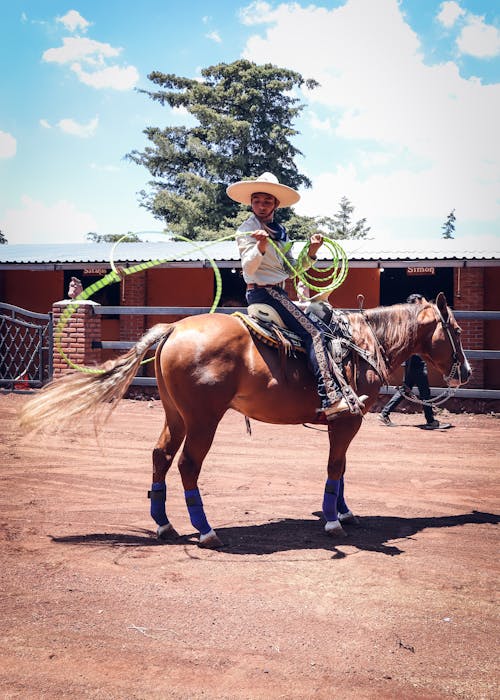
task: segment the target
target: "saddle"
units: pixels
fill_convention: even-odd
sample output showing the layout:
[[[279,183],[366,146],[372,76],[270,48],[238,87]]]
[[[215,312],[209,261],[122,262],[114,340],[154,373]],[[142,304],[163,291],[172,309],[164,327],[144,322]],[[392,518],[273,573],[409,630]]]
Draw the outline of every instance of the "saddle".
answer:
[[[350,405],[357,406],[357,398],[349,384],[345,371],[346,363],[349,358],[355,359],[353,349],[365,353],[354,344],[350,324],[347,314],[332,307],[323,300],[311,303],[305,312],[313,321],[323,329],[330,360],[330,369],[337,381],[344,397]],[[300,337],[287,328],[276,310],[271,306],[264,304],[253,304],[248,307],[248,316],[236,311],[235,315],[244,323],[252,334],[265,344],[278,348],[283,374],[287,356],[307,352]]]
[[[253,335],[266,344],[279,349],[283,346],[287,354],[305,353],[306,349],[300,337],[288,328],[274,308],[265,304],[253,304],[248,307],[248,315],[238,312],[234,313],[248,328]],[[336,363],[342,363],[353,347],[352,333],[346,312],[335,309],[325,302],[321,301],[311,303],[305,312],[315,323],[320,325],[323,329],[332,360]]]

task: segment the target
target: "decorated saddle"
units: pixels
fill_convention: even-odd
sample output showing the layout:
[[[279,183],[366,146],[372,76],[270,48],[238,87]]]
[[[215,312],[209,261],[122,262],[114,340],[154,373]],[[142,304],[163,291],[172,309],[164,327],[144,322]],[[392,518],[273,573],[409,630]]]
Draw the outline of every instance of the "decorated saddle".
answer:
[[[278,314],[272,307],[264,304],[253,304],[248,307],[248,315],[238,312],[234,314],[244,323],[255,337],[266,344],[286,352],[286,354],[305,353],[305,348],[300,337],[285,326]],[[349,321],[346,312],[335,309],[323,301],[311,303],[305,313],[317,324],[322,327],[333,362],[340,365],[354,346]]]

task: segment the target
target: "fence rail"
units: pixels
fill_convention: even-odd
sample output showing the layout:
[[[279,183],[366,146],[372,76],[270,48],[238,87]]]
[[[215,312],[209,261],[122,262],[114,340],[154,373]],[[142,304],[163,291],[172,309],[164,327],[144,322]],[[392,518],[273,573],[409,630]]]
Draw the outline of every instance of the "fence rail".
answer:
[[[121,306],[96,306],[92,308],[94,314],[103,315],[139,315],[148,316],[163,315],[186,316],[203,314],[210,312],[211,307],[188,307],[142,306],[127,307]],[[500,390],[474,389],[460,388],[454,394],[458,397],[500,400]],[[457,311],[453,311],[455,318],[467,320],[477,319],[481,321],[492,320],[500,320],[500,311]],[[468,359],[489,360],[500,360],[500,350],[465,350]],[[129,350],[135,343],[128,341],[94,341],[93,347],[111,350]],[[138,386],[156,386],[156,379],[152,377],[135,377],[131,384]],[[243,313],[247,311],[247,307],[217,307],[217,313],[231,314],[238,311]],[[381,394],[393,394],[398,387],[392,386],[381,388]],[[439,395],[442,391],[443,387],[431,387],[431,395]],[[347,311],[354,312],[359,309],[343,309]]]

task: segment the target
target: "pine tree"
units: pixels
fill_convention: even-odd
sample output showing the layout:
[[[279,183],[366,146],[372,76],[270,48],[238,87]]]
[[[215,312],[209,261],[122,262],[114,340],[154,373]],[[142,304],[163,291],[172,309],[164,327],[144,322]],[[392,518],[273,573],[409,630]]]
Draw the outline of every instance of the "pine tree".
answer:
[[[95,243],[112,242],[116,242],[121,241],[122,243],[133,242],[141,242],[141,238],[135,233],[129,231],[127,234],[99,234],[94,232],[90,232],[86,234],[87,240]]]
[[[149,183],[150,191],[140,193],[143,206],[164,222],[169,229],[190,238],[202,238],[231,226],[242,207],[227,197],[225,190],[230,183],[247,178],[253,178],[267,171],[273,172],[282,183],[294,188],[311,186],[310,180],[298,171],[294,161],[300,152],[290,141],[297,133],[292,124],[303,108],[292,91],[304,85],[311,90],[319,84],[312,80],[306,80],[298,73],[269,64],[261,65],[245,60],[239,60],[229,64],[222,63],[201,70],[202,81],[153,71],[148,77],[159,88],[155,91],[141,91],[162,105],[185,109],[196,119],[196,125],[190,128],[182,126],[149,127],[144,131],[150,143],[143,152],[133,151],[127,155],[130,160],[147,168],[153,178]],[[290,210],[280,210],[281,219],[289,217]]]
[[[331,237],[335,239],[359,239],[366,238],[371,227],[366,226],[366,218],[362,218],[354,224],[351,223],[351,218],[354,211],[354,207],[348,198],[344,196],[340,199],[339,210],[333,217],[318,217],[317,221],[321,228],[326,229]]]
[[[454,237],[456,216],[455,215],[455,208],[448,214],[446,221],[442,226],[443,236],[444,239],[453,239]]]

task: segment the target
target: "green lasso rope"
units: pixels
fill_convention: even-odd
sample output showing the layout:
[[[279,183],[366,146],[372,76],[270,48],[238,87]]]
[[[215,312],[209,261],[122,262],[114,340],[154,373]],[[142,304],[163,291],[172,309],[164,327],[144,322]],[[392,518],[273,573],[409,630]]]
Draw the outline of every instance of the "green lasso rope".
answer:
[[[329,293],[338,288],[345,280],[348,270],[348,261],[346,253],[337,242],[325,237],[322,241],[329,249],[332,254],[332,264],[322,271],[330,274],[325,276],[317,277],[309,271],[315,269],[314,265],[308,268],[309,260],[307,253],[310,243],[306,243],[297,258],[297,265],[293,266],[285,254],[287,247],[284,253],[270,237],[269,242],[283,260],[286,267],[290,270],[299,298],[305,298],[297,287],[299,280],[311,291]],[[86,301],[98,291],[109,285],[120,281],[124,276],[128,276],[174,260],[169,258],[151,260],[129,268],[122,268],[118,271],[113,261],[115,249],[127,236],[123,236],[113,246],[110,257],[110,264],[112,271],[82,291],[66,308],[61,315],[54,333],[56,347],[60,355],[71,369],[90,374],[102,374],[105,370],[75,364],[66,354],[61,345],[62,335],[64,328],[73,314],[78,310],[80,301]],[[214,313],[219,303],[222,293],[222,278],[218,267],[213,259],[207,258],[214,272],[216,286],[214,300],[208,313]],[[239,233],[233,233],[227,236],[199,245],[194,244],[192,240],[179,235],[174,236],[191,245],[193,251],[203,251],[212,244],[232,239]],[[323,286],[318,286],[314,283],[319,280],[323,281]],[[145,364],[155,359],[150,358],[140,363]]]

